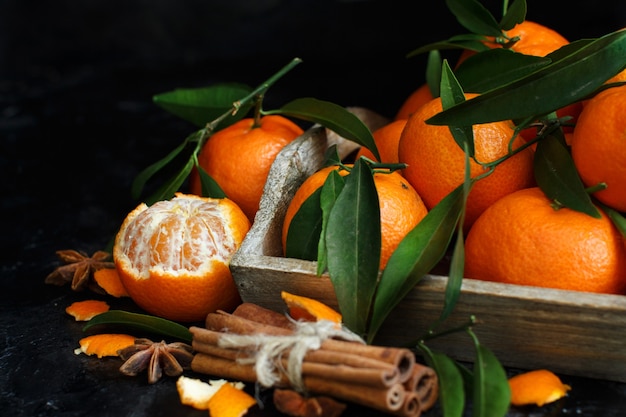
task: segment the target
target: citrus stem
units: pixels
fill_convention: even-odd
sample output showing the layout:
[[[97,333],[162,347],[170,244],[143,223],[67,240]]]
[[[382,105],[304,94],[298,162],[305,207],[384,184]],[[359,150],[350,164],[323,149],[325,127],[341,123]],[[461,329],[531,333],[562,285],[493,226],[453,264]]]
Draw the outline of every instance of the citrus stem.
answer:
[[[470,315],[470,318],[465,322],[455,327],[439,332],[435,332],[432,328],[427,331],[422,337],[415,341],[406,345],[409,346],[413,346],[420,345],[427,341],[440,337],[446,336],[450,334],[457,333],[461,331],[467,331],[476,323],[476,319],[474,315]]]
[[[591,194],[595,193],[596,192],[604,190],[607,188],[607,184],[605,182],[601,182],[597,184],[586,188],[585,191],[586,193]]]

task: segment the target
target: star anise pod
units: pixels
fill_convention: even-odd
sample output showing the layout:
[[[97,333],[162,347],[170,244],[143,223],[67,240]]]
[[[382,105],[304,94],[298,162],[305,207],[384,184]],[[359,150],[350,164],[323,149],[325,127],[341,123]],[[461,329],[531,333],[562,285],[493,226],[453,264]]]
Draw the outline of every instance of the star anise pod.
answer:
[[[163,341],[157,343],[145,338],[140,338],[135,340],[135,344],[121,350],[118,353],[125,362],[119,369],[124,375],[135,376],[147,369],[148,377],[148,382],[152,384],[158,381],[164,373],[169,376],[180,376],[184,370],[189,369],[193,358],[193,351],[191,346],[182,342],[166,343]]]
[[[114,268],[114,263],[109,260],[111,255],[107,252],[103,251],[96,251],[90,258],[85,252],[74,250],[61,250],[56,252],[57,255],[65,264],[57,268],[45,278],[45,283],[62,286],[70,282],[72,290],[79,291],[89,288],[96,292],[103,293],[102,289],[93,279],[93,272],[99,269],[106,268]]]

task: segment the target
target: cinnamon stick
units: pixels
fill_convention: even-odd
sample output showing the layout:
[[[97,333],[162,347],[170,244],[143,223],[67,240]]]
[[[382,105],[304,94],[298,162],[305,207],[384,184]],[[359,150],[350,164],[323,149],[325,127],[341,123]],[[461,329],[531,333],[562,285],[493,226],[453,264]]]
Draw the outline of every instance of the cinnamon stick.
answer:
[[[413,367],[410,378],[404,384],[407,391],[415,392],[423,410],[428,410],[434,405],[438,397],[438,378],[433,368],[417,363]]]
[[[328,352],[321,349],[308,352],[304,357],[301,370],[302,375],[329,377],[339,381],[349,382],[358,381],[362,384],[378,387],[388,387],[400,381],[400,374],[394,366],[385,362],[377,361],[370,358],[365,358],[349,353]],[[192,346],[194,351],[207,354],[226,359],[233,360],[249,359],[253,357],[254,352],[238,349],[232,349],[220,347],[220,339],[221,333],[192,326],[191,330],[193,337]],[[282,367],[287,368],[287,361],[282,359]]]
[[[356,403],[387,412],[400,410],[404,403],[406,393],[402,384],[398,383],[386,388],[380,388],[362,385],[354,386],[328,377],[314,376],[303,376],[303,384],[307,391],[313,394],[326,395],[339,399]],[[223,378],[251,382],[257,382],[256,372],[253,364],[242,364],[238,362],[201,353],[197,353],[191,363],[191,368],[195,372],[219,376]],[[281,374],[278,387],[290,387],[289,381],[285,375]]]
[[[256,322],[278,327],[293,329],[294,325],[293,321],[289,319],[287,315],[263,307],[253,303],[245,302],[237,307],[232,313],[233,315],[251,320]]]

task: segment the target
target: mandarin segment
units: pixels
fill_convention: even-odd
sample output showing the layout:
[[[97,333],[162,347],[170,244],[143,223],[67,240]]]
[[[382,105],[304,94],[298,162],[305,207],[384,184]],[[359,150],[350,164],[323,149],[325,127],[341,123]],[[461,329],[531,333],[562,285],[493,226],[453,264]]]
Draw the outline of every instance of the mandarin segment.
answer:
[[[121,280],[133,301],[149,313],[175,321],[189,322],[203,320],[209,312],[220,310],[232,310],[241,300],[229,269],[230,259],[240,245],[250,227],[250,223],[244,213],[232,200],[206,198],[178,193],[173,199],[156,203],[149,207],[142,203],[126,217],[117,235],[114,247],[114,259]]]
[[[281,291],[281,297],[289,309],[291,317],[297,320],[301,319],[307,321],[313,321],[326,320],[341,324],[342,318],[341,314],[322,302],[311,298],[290,293],[285,291]]]
[[[99,300],[86,300],[74,302],[65,309],[66,313],[74,317],[76,321],[87,321],[99,314],[109,311],[110,307],[106,302]]]
[[[540,407],[564,397],[571,388],[569,385],[562,383],[558,376],[549,370],[541,369],[519,374],[510,378],[508,382],[511,390],[511,404],[515,406],[531,405],[533,404]]]
[[[136,339],[135,337],[127,334],[97,334],[82,338],[79,342],[80,348],[75,349],[74,353],[77,354],[83,353],[87,355],[95,355],[99,358],[107,356],[119,356],[119,351],[134,344]]]
[[[555,210],[552,203],[538,187],[515,192],[499,200],[486,210],[470,229],[465,244],[465,277],[512,284],[601,293],[623,294],[626,290],[626,251],[623,238],[608,217],[602,211],[600,219],[565,207]]]

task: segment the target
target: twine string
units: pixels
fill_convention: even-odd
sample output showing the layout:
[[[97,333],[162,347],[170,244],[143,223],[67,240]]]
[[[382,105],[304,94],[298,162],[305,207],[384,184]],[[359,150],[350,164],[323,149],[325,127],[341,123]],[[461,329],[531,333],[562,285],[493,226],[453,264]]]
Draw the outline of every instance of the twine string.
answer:
[[[258,383],[267,388],[275,386],[281,379],[281,373],[286,375],[292,388],[302,393],[306,392],[303,381],[302,372],[302,366],[305,355],[310,350],[315,350],[320,348],[323,341],[330,338],[336,338],[344,340],[365,343],[360,337],[347,329],[339,326],[335,323],[327,320],[322,320],[315,322],[295,321],[295,332],[290,335],[275,335],[259,334],[243,335],[231,333],[225,333],[218,341],[219,347],[252,350],[256,353],[249,357],[244,357],[236,359],[242,364],[254,364]],[[282,364],[282,360],[287,354],[287,369]]]

